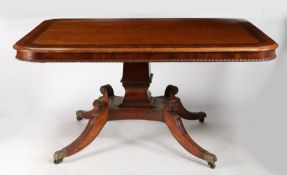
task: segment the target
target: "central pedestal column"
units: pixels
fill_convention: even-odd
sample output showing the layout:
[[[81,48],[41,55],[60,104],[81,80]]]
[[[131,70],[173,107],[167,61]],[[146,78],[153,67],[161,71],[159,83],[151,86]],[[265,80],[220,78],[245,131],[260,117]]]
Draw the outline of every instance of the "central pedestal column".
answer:
[[[152,75],[150,72],[150,67],[149,63],[144,62],[142,63],[124,63],[123,68],[123,75],[121,81],[125,90],[125,94],[123,98],[122,102],[119,107],[136,108],[153,108],[151,94],[149,90],[148,89],[152,80]]]

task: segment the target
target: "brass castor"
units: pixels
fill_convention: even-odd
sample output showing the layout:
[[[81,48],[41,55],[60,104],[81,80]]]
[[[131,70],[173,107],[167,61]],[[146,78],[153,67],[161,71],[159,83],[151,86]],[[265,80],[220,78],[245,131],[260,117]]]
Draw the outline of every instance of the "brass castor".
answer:
[[[82,111],[77,111],[76,113],[76,117],[77,121],[79,121],[83,120],[82,115]]]
[[[200,118],[199,121],[200,123],[204,123],[204,119],[205,121],[204,117],[202,118]]]
[[[209,167],[212,169],[214,169],[216,166],[214,162],[208,162]]]
[[[63,162],[63,160],[66,156],[66,151],[64,150],[58,150],[60,151],[56,151],[54,154],[54,162],[55,164],[59,164]]]
[[[84,119],[82,118],[78,116],[76,117],[77,121],[80,121]]]
[[[206,117],[206,113],[204,112],[199,112],[199,121],[200,123],[204,123],[205,117]]]
[[[54,164],[59,164],[63,162],[63,159],[57,159],[59,160],[54,160]]]
[[[216,167],[215,162],[217,161],[217,157],[213,154],[208,152],[205,152],[204,156],[204,160],[206,160],[207,161],[210,168],[214,169]]]

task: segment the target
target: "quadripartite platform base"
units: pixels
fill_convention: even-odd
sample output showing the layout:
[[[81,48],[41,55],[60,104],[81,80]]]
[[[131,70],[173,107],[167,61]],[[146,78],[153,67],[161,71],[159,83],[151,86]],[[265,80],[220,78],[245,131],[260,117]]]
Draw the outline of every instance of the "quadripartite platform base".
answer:
[[[109,85],[102,86],[100,90],[103,95],[93,102],[94,108],[90,111],[77,111],[77,120],[88,119],[89,121],[85,129],[77,139],[69,145],[54,153],[54,163],[58,164],[62,162],[64,158],[72,155],[78,152],[87,146],[96,138],[108,120],[140,119],[145,120],[160,121],[165,123],[176,140],[191,154],[201,159],[206,161],[211,168],[215,168],[215,163],[217,159],[215,155],[207,151],[201,147],[190,137],[185,129],[181,118],[192,120],[199,120],[202,124],[206,116],[205,112],[191,112],[185,109],[180,100],[176,95],[178,91],[177,87],[170,85],[167,87],[163,96],[155,97],[151,97],[148,87],[151,82],[151,76],[149,72],[149,67],[148,63],[124,63],[124,71],[122,81],[126,91],[125,97],[115,96],[112,87]]]

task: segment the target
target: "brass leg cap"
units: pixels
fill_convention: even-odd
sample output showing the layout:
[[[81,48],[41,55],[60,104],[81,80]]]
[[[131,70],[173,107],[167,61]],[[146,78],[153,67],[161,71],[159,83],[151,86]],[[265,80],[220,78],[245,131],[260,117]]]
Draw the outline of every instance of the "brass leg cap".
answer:
[[[213,154],[206,151],[204,154],[204,158],[203,159],[207,161],[208,162],[209,162],[213,163],[217,161],[217,159],[216,155]]]
[[[79,111],[77,111],[76,114],[77,117],[75,118],[79,121],[81,121],[83,119],[82,115],[83,111],[81,110]]]
[[[204,112],[199,112],[199,121],[200,123],[204,123],[205,117],[206,117],[206,113]]]
[[[204,118],[199,118],[199,122],[202,123],[204,123],[205,118],[204,120]]]
[[[64,150],[58,150],[60,151],[56,151],[54,154],[54,162],[55,164],[59,164],[59,163],[63,162],[63,160],[66,156],[66,151]]]
[[[206,151],[204,154],[204,160],[206,160],[207,161],[210,168],[214,169],[216,167],[215,162],[217,161],[217,157],[213,154]]]

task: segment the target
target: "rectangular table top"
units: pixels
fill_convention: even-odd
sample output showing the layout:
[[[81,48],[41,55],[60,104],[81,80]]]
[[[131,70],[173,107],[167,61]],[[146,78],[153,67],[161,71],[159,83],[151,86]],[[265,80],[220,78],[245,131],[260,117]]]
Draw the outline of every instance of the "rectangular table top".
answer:
[[[192,62],[207,61],[205,62],[220,61],[256,61],[269,60],[275,58],[275,49],[279,46],[273,40],[249,22],[244,20],[230,19],[55,19],[45,21],[19,41],[13,46],[17,51],[17,58],[21,60],[40,62],[178,62],[183,61]]]

